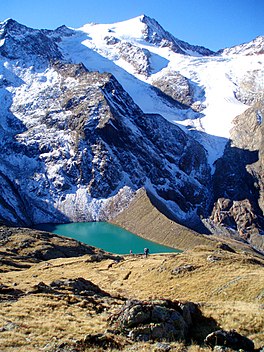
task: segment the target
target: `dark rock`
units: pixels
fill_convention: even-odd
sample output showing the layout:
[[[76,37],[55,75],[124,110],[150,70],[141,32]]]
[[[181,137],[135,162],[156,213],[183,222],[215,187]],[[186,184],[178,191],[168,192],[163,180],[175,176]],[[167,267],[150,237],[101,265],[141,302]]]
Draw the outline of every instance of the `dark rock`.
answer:
[[[51,61],[61,59],[62,55],[56,43],[53,39],[46,35],[46,32],[43,30],[38,30],[30,28],[20,24],[12,19],[9,19],[1,24],[1,32],[0,39],[5,39],[4,45],[2,45],[0,49],[0,53],[7,58],[12,59],[20,60],[20,64],[23,64],[27,66],[31,65],[36,64],[37,61],[43,64],[47,64]]]
[[[133,327],[139,324],[143,324],[149,322],[151,317],[151,312],[150,307],[146,305],[144,307],[143,305],[139,303],[140,304],[132,304],[123,312],[122,317],[121,324],[124,328],[128,328]]]
[[[40,293],[51,294],[55,294],[59,293],[57,292],[52,288],[48,285],[43,282],[39,282],[38,284],[34,285],[32,291],[31,291],[28,293],[35,294]]]
[[[102,260],[111,259],[115,261],[115,262],[119,262],[123,260],[123,256],[113,255],[112,254],[103,252],[99,252],[99,253],[91,255],[89,259],[86,261],[93,262],[101,262]]]
[[[120,57],[124,60],[130,63],[135,69],[138,74],[142,74],[146,76],[150,74],[151,69],[150,64],[150,53],[147,49],[140,48],[128,42],[121,42],[118,47],[118,48],[120,52]]]
[[[105,349],[120,349],[121,347],[121,345],[115,340],[115,336],[102,334],[90,334],[85,337],[83,342],[84,344],[84,346],[93,347],[99,347]]]
[[[160,77],[152,82],[152,85],[159,89],[165,94],[172,98],[175,102],[179,102],[182,104],[182,108],[187,108],[191,106],[194,108],[195,106],[195,102],[193,94],[193,90],[191,82],[185,77],[180,74],[179,72],[169,71],[167,74]],[[201,91],[200,95],[205,94]],[[196,109],[198,109],[198,104]]]
[[[0,265],[4,265],[10,267],[11,267],[19,269],[26,269],[30,267],[32,265],[28,264],[19,263],[21,262],[18,261],[10,260],[11,259],[6,259],[3,257],[4,258],[0,258]],[[17,256],[16,259],[19,259]]]
[[[210,255],[207,257],[207,261],[212,263],[220,261],[222,259],[219,257],[214,255]]]
[[[107,36],[105,37],[104,38],[104,39],[107,45],[115,45],[121,41],[117,38],[113,36]]]
[[[218,330],[210,334],[206,337],[205,342],[208,345],[213,348],[215,346],[221,346],[225,347],[230,348],[237,351],[239,350],[250,351],[254,351],[254,342],[249,339],[241,335],[234,330],[226,331],[222,330]]]
[[[185,264],[187,265],[184,265],[177,267],[174,269],[173,269],[171,273],[174,275],[177,275],[183,273],[194,271],[197,268],[194,266],[189,264]]]
[[[196,319],[198,314],[199,315],[200,315],[200,311],[198,309],[196,304],[192,302],[178,302],[178,305],[181,310],[180,312],[182,316],[188,327],[190,327],[193,325],[195,317]]]
[[[50,283],[50,287],[61,292],[70,291],[74,294],[76,295],[89,296],[95,296],[93,295],[102,296],[109,296],[109,294],[102,290],[96,285],[90,281],[83,278],[78,278],[74,279],[56,280]]]
[[[25,294],[22,290],[16,289],[13,288],[6,285],[0,283],[0,301],[13,300],[17,300],[17,299]],[[14,286],[16,286],[15,284]]]
[[[217,246],[218,249],[219,247],[219,249],[233,253],[236,253],[236,251],[231,247],[227,244],[223,243],[219,243]]]
[[[190,328],[192,324],[192,316],[196,314],[198,308],[193,303],[189,302],[186,303],[174,302],[167,300],[162,301],[149,301],[145,302],[137,301],[129,301],[122,309],[122,310],[111,318],[112,323],[115,323],[122,332],[127,335],[133,340],[138,341],[146,341],[153,340],[164,341],[182,340],[186,339]]]

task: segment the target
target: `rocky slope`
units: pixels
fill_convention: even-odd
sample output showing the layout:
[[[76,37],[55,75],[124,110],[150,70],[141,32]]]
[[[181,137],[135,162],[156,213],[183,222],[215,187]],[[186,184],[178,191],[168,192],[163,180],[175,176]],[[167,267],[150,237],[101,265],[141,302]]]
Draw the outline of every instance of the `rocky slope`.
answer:
[[[142,33],[144,40],[152,44],[162,47],[169,47],[173,52],[183,54],[193,54],[205,56],[214,54],[211,50],[200,46],[191,45],[188,43],[180,40],[176,38],[168,32],[164,30],[156,20],[149,17],[145,15],[138,17],[143,25]]]
[[[218,53],[180,41],[163,29],[156,21],[144,15],[131,20],[110,25],[88,24],[76,30],[63,26],[55,30],[34,30],[11,20],[0,23],[0,94],[2,103],[0,109],[0,219],[7,224],[26,225],[43,222],[92,221],[112,219],[129,206],[139,189],[145,189],[154,205],[172,220],[201,232],[205,231],[202,221],[214,232],[214,225],[222,224],[237,236],[243,230],[243,238],[262,250],[263,212],[263,142],[262,105],[258,105],[262,98],[263,87],[262,44],[261,38],[233,52],[226,50]],[[234,120],[235,124],[233,133],[228,132]],[[250,103],[255,106],[248,110]],[[248,128],[253,132],[248,136]],[[241,202],[237,211],[237,201]]]
[[[185,134],[176,126],[172,126],[159,115],[145,116],[112,75],[89,72],[81,65],[63,64],[52,64],[44,74],[54,76],[52,86],[45,85],[36,91],[34,82],[17,94],[28,95],[27,106],[15,99],[11,110],[14,116],[18,116],[24,119],[25,127],[19,130],[14,141],[12,133],[2,146],[2,177],[5,190],[2,194],[2,202],[6,210],[2,218],[11,222],[27,224],[41,222],[102,220],[108,218],[109,214],[114,215],[115,208],[124,206],[134,190],[148,184],[157,197],[170,201],[172,209],[175,202],[183,213],[191,213],[196,205],[204,207],[208,194],[206,184],[210,178],[210,172],[206,162],[205,151],[196,141]],[[9,198],[11,191],[14,195],[15,201],[19,206],[12,206],[14,200]],[[14,160],[8,155],[15,150],[16,154]],[[185,192],[194,198],[185,200]],[[18,174],[23,175],[23,179],[17,179]],[[75,202],[79,198],[82,203]],[[33,207],[25,207],[30,203]],[[107,200],[102,201],[102,196]],[[199,183],[200,192],[197,187]]]

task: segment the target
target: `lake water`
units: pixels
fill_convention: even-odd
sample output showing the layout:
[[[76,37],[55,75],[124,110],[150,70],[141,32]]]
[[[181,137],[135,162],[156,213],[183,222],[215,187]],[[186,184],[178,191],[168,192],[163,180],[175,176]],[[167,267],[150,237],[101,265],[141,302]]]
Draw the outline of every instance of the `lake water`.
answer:
[[[135,254],[143,253],[145,247],[149,248],[150,253],[158,253],[181,252],[181,251],[146,240],[120,227],[104,222],[86,222],[84,223],[52,224],[41,224],[37,226],[38,229],[48,231],[60,235],[72,238],[92,246],[103,249],[103,250],[117,254],[129,254],[130,250]]]

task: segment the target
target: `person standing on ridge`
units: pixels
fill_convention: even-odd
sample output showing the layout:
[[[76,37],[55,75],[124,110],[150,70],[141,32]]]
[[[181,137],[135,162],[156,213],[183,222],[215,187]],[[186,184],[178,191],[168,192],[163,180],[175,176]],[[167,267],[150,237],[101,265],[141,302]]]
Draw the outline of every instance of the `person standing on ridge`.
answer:
[[[145,259],[146,257],[147,259],[147,257],[149,253],[149,248],[144,248]]]

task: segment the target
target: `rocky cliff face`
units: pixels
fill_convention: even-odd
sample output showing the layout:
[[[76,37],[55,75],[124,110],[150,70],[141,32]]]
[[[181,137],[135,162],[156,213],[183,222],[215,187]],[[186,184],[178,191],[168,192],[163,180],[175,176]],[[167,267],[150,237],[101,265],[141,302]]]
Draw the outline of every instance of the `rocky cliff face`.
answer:
[[[235,93],[236,98],[241,102],[246,104],[250,106],[264,100],[264,94],[262,84],[263,86],[263,72],[256,70],[257,71],[250,72],[246,72],[242,78],[236,83],[237,87],[237,89]]]
[[[183,108],[187,109],[187,108],[191,107],[194,111],[198,112],[202,111],[204,107],[201,102],[196,100],[195,94],[198,88],[193,85],[192,81],[187,78],[176,71],[170,70],[160,77],[154,78],[152,82],[153,86],[158,88],[164,94],[172,99],[173,103],[181,103]],[[199,89],[199,94],[201,98],[203,94],[202,89]]]
[[[221,224],[236,231],[242,239],[246,240],[259,249],[263,248],[263,233],[264,221],[263,217],[264,203],[263,199],[264,189],[264,174],[263,170],[264,160],[263,156],[264,150],[263,138],[264,132],[262,120],[264,112],[263,103],[259,102],[234,120],[234,127],[231,131],[231,140],[226,147],[223,157],[218,160],[216,164],[216,171],[213,178],[215,199],[217,199],[212,214],[211,219],[217,224]]]

